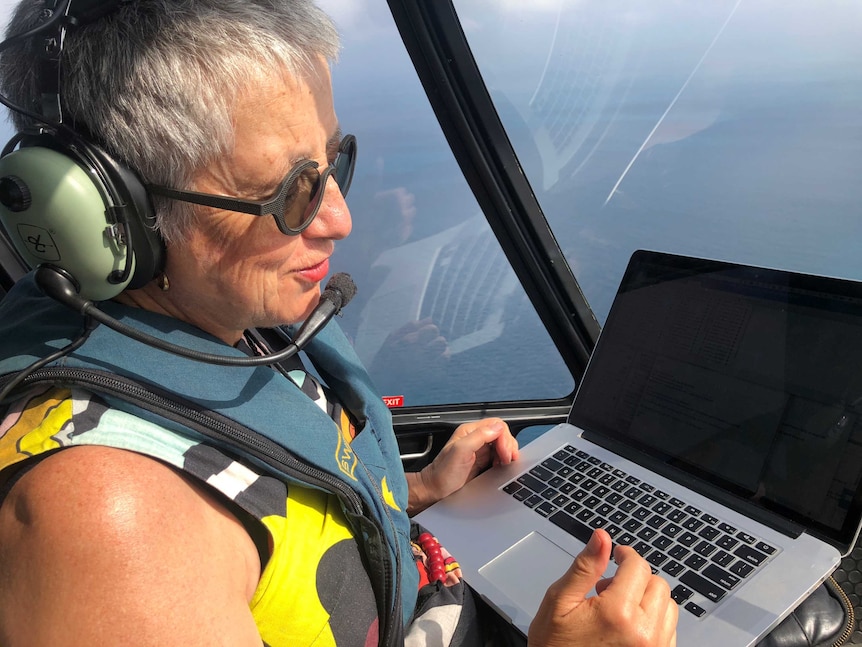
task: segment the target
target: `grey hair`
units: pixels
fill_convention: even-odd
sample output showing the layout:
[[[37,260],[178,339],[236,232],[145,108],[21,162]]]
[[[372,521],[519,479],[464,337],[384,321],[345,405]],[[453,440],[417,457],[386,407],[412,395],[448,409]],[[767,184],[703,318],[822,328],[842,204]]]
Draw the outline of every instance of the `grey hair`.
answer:
[[[338,33],[329,17],[310,0],[137,0],[123,4],[107,17],[79,28],[70,28],[63,47],[61,95],[65,121],[88,136],[137,173],[145,182],[189,189],[193,174],[233,148],[232,117],[239,93],[262,79],[311,74],[315,59],[336,60],[339,47]],[[38,51],[45,40],[36,38],[10,48],[0,56],[0,89],[15,103],[31,110],[39,102]],[[188,204],[161,199],[155,200],[157,228],[166,241],[182,241],[193,214]],[[36,25],[45,0],[22,0],[8,26],[7,37],[24,31]],[[14,126],[22,130],[27,124],[28,118],[13,113]]]

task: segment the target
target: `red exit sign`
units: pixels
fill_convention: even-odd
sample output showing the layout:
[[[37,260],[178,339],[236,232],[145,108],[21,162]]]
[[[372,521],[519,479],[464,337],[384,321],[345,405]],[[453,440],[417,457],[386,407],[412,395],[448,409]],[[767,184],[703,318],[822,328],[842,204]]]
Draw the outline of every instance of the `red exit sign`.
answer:
[[[398,408],[404,406],[404,398],[403,394],[398,396],[386,396],[382,397],[383,401],[388,408]]]

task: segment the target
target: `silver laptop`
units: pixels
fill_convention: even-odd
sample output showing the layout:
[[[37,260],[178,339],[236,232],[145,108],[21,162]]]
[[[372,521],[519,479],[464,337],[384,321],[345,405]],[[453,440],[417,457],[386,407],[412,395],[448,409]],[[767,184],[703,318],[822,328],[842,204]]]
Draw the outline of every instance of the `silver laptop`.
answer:
[[[460,491],[417,516],[458,560],[470,585],[525,634],[548,586],[565,572],[595,527],[605,527],[616,543],[632,545],[669,583],[680,608],[678,644],[727,647],[754,645],[830,574],[857,541],[862,512],[862,284],[853,282],[640,250],[631,259],[565,424],[558,425],[524,447],[517,463],[487,471]]]

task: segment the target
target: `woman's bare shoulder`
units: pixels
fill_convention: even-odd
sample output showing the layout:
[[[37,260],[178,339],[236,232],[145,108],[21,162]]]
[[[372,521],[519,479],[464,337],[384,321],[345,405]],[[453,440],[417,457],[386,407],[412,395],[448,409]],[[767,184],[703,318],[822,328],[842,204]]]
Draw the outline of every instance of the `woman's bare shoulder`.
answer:
[[[194,483],[173,468],[147,456],[119,449],[90,446],[69,448],[50,456],[24,474],[14,485],[0,508],[0,637],[28,634],[21,644],[59,644],[58,637],[65,644],[123,642],[106,623],[105,610],[110,608],[113,626],[136,627],[135,643],[229,644],[228,635],[243,644],[260,644],[247,606],[260,575],[257,552],[245,529],[204,486]],[[222,612],[237,624],[233,628],[212,619]]]

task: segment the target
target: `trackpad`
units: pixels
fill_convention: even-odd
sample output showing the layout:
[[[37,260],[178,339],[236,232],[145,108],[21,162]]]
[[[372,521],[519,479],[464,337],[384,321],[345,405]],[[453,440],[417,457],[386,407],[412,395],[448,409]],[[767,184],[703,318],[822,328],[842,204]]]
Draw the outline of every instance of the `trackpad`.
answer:
[[[518,542],[479,569],[479,573],[503,592],[532,617],[536,613],[549,585],[561,577],[572,564],[573,556],[534,530]]]

